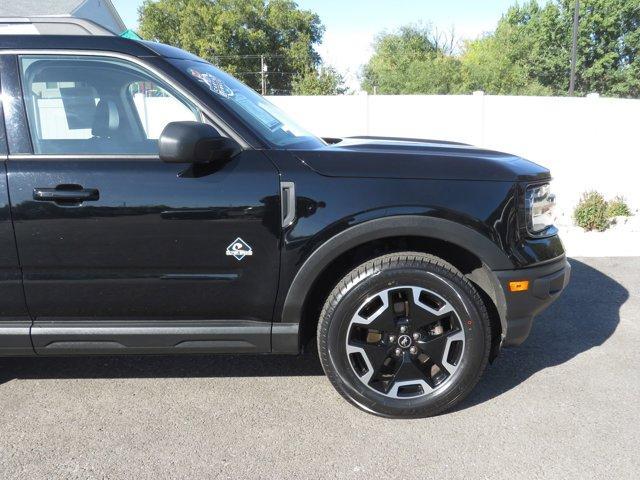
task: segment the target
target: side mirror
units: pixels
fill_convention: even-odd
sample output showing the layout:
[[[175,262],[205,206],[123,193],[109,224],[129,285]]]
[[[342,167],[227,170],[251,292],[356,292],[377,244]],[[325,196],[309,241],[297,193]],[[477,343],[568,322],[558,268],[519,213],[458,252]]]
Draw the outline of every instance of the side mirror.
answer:
[[[221,136],[211,125],[190,121],[170,122],[162,132],[158,140],[159,154],[161,160],[168,163],[209,163],[227,160],[241,152],[241,147],[232,139]]]

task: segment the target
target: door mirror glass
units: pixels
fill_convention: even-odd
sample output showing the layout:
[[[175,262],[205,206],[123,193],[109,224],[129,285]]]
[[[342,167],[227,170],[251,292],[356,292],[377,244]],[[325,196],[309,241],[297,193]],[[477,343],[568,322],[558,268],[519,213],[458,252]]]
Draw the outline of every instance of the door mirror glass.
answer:
[[[228,160],[240,153],[241,149],[240,145],[232,139],[221,136],[215,128],[210,125],[191,121],[170,122],[162,132],[158,141],[159,154],[162,161],[169,163],[209,163]]]

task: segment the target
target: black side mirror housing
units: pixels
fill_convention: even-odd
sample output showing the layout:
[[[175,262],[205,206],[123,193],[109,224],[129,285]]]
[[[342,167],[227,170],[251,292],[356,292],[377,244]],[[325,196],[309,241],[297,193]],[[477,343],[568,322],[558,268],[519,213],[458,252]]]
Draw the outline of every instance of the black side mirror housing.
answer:
[[[207,124],[190,121],[181,121],[168,123],[158,139],[159,155],[161,160],[168,163],[210,163],[228,160],[240,153],[242,149],[238,143],[230,138],[221,136],[213,126]]]

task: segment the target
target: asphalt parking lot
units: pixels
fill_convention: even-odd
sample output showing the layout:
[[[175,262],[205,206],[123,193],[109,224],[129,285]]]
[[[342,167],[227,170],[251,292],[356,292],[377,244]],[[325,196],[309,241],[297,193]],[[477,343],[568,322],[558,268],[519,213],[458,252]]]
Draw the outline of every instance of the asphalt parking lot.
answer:
[[[359,411],[342,400],[325,379],[314,355],[291,357],[257,356],[35,359],[0,359],[0,478],[57,479],[121,478],[125,479],[310,478],[461,478],[547,478],[639,478],[640,458],[640,258],[597,258],[573,260],[573,281],[563,298],[538,319],[530,338],[521,348],[506,350],[488,370],[473,394],[455,411],[430,419],[393,421],[377,418]]]

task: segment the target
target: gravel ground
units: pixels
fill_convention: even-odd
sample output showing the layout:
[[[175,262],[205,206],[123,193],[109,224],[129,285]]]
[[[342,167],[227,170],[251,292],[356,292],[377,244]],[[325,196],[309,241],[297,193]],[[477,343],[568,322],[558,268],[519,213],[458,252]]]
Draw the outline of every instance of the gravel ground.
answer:
[[[57,479],[120,478],[124,479],[309,478],[410,478],[636,479],[640,471],[640,357],[640,258],[593,258],[573,261],[573,282],[563,297],[538,319],[530,338],[522,347],[507,350],[487,371],[478,387],[459,409],[432,419],[388,421],[361,412],[343,401],[324,378],[315,356],[287,357],[256,356],[39,359],[0,359],[0,478]]]

